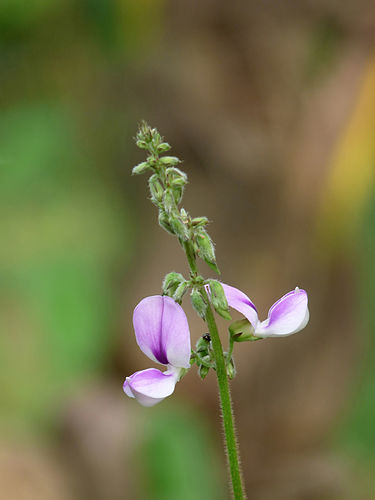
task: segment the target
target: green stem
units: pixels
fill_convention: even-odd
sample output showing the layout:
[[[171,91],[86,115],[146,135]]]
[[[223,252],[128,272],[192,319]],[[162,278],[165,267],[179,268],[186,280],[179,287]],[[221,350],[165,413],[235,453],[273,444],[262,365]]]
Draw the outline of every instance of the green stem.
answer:
[[[183,245],[187,258],[191,274],[192,277],[196,277],[198,274],[198,270],[195,257],[194,250],[190,241],[187,241],[183,243]]]
[[[236,438],[229,383],[226,368],[226,363],[220,338],[212,309],[204,286],[202,286],[201,291],[207,303],[207,308],[205,318],[211,338],[215,362],[223,420],[223,424],[226,444],[227,454],[230,470],[233,492],[235,500],[243,500],[245,496],[241,475],[239,461],[239,452]],[[191,243],[188,241],[183,244],[187,258],[192,277],[196,277],[198,272],[195,253]]]
[[[241,475],[239,461],[239,452],[235,433],[234,418],[232,407],[229,383],[226,371],[226,367],[224,355],[217,327],[212,310],[207,298],[208,305],[205,317],[211,338],[216,364],[216,369],[223,420],[224,431],[226,443],[228,460],[230,469],[234,498],[236,500],[243,500],[245,496]]]

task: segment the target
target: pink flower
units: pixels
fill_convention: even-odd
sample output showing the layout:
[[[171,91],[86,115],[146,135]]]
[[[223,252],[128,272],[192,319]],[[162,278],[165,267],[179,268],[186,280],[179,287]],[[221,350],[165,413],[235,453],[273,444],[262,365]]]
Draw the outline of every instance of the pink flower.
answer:
[[[268,313],[268,319],[259,322],[257,310],[255,306],[248,296],[241,291],[229,285],[222,284],[228,305],[245,316],[254,329],[254,336],[262,338],[287,336],[298,332],[306,326],[309,320],[308,299],[306,291],[298,288],[287,293],[272,305]]]
[[[145,298],[136,306],[133,316],[133,323],[137,342],[140,348],[151,360],[166,366],[167,370],[163,372],[154,368],[139,371],[126,378],[123,387],[125,393],[130,397],[135,398],[144,406],[153,406],[174,392],[174,388],[183,370],[190,367],[190,356],[191,352],[189,327],[186,316],[181,306],[170,297],[157,295]]]

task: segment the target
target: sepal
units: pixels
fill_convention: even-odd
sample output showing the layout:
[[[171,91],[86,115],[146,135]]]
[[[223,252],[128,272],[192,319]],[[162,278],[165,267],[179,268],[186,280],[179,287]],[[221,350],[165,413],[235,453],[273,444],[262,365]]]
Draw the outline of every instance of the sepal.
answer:
[[[163,200],[166,211],[169,215],[176,208],[176,204],[174,195],[172,189],[166,189],[164,193]]]
[[[164,191],[158,177],[158,174],[153,174],[149,179],[148,184],[149,182],[149,187],[152,201],[157,203],[157,204],[162,202],[163,198],[163,193]]]
[[[189,237],[189,233],[187,227],[181,219],[172,215],[169,219],[169,222],[173,230],[175,235],[183,241],[187,241]]]
[[[199,228],[196,234],[196,242],[199,255],[214,271],[220,274],[220,272],[216,264],[216,258],[215,254],[214,245],[209,235],[203,228]]]
[[[208,280],[209,285],[211,298],[211,301],[217,313],[225,319],[230,320],[232,319],[229,313],[229,308],[227,300],[225,295],[224,290],[220,282],[216,280]]]
[[[132,175],[139,175],[144,173],[150,170],[152,170],[152,168],[149,163],[149,162],[146,161],[139,164],[132,168]]]
[[[182,162],[181,161],[179,158],[171,156],[166,156],[159,158],[159,162],[164,165],[169,166],[173,166],[177,165]]]
[[[207,305],[201,293],[198,289],[194,288],[191,293],[191,301],[194,308],[199,315],[204,319],[205,315],[207,309]]]
[[[231,337],[233,341],[237,342],[252,341],[260,340],[262,338],[254,336],[255,330],[251,323],[246,319],[245,319],[235,321],[230,325],[228,329]]]
[[[157,151],[160,153],[166,152],[170,150],[171,148],[171,146],[166,142],[161,142],[157,147]]]
[[[232,357],[226,365],[227,376],[231,381],[235,376],[236,374],[236,370],[233,358]]]
[[[168,232],[173,235],[175,234],[175,232],[169,221],[169,218],[167,214],[162,210],[159,211],[158,221],[160,226]]]
[[[198,371],[198,373],[201,379],[203,380],[207,375],[210,369],[210,368],[204,365],[200,365]]]
[[[182,299],[188,288],[189,284],[189,282],[187,281],[182,281],[178,286],[173,296],[173,298],[177,303],[181,304],[182,300]]]
[[[162,286],[163,294],[172,297],[176,291],[177,288],[185,279],[182,274],[175,272],[169,272],[164,278]]]

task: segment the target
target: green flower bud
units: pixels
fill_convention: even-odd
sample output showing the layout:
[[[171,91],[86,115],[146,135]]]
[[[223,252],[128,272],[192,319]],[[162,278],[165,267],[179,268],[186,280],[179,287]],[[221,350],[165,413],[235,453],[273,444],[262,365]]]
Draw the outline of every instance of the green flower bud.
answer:
[[[195,227],[204,227],[209,222],[207,218],[208,217],[199,217],[192,219],[192,225]]]
[[[170,223],[169,222],[169,218],[167,214],[164,211],[160,210],[159,213],[158,219],[159,225],[169,233],[174,235],[175,233]]]
[[[171,183],[178,181],[182,182],[184,184],[188,183],[187,182],[187,176],[184,172],[179,169],[175,167],[170,167],[166,169],[166,173]]]
[[[156,158],[152,155],[151,155],[147,157],[147,163],[152,167],[156,167],[157,162]]]
[[[177,186],[173,185],[172,188],[173,195],[174,197],[175,203],[177,206],[180,202],[182,198],[183,192],[183,187],[181,186]]]
[[[216,264],[216,260],[213,242],[208,234],[204,229],[200,228],[198,232],[197,231],[196,241],[200,257],[216,272],[220,275],[220,272]]]
[[[194,288],[191,293],[191,301],[194,308],[199,315],[203,318],[205,317],[207,306],[206,302],[205,302],[201,293],[198,289]]]
[[[151,195],[152,201],[153,201],[157,203],[161,203],[163,199],[163,195],[164,191],[157,174],[153,174],[149,179],[149,187]]]
[[[148,147],[147,143],[143,140],[137,140],[136,143],[137,147],[139,147],[141,149],[148,149]]]
[[[172,190],[171,189],[167,189],[164,193],[163,202],[164,202],[164,206],[167,212],[170,213],[176,208],[176,204],[174,195]]]
[[[211,295],[211,301],[217,313],[225,319],[230,320],[232,319],[229,313],[229,309],[226,297],[222,286],[220,282],[216,280],[209,280],[209,284]]]
[[[182,162],[179,159],[179,158],[171,156],[164,156],[159,159],[159,162],[163,165],[170,166],[174,166]]]
[[[182,301],[182,299],[188,288],[189,284],[189,282],[187,281],[182,281],[178,286],[173,296],[173,298],[177,303],[181,303]]]
[[[199,376],[203,379],[206,377],[209,371],[209,367],[202,365],[200,365],[198,371]]]
[[[137,135],[137,139],[140,140],[145,140],[143,141],[149,142],[152,138],[152,131],[156,130],[151,128],[146,121],[142,120],[139,126],[139,129]]]
[[[182,274],[174,272],[169,272],[164,278],[162,286],[163,294],[171,296],[173,296],[177,288],[181,282],[185,281],[185,279]]]
[[[162,138],[160,134],[155,127],[151,130],[152,142],[154,146],[156,150],[158,147],[162,142]]]
[[[145,173],[147,171],[152,170],[152,169],[148,162],[143,162],[133,167],[132,171],[132,175],[137,175]]]
[[[186,182],[181,178],[177,178],[171,181],[171,185],[172,187],[176,187],[183,188],[185,186]]]
[[[171,147],[168,143],[164,142],[161,142],[157,147],[157,151],[160,153],[162,153],[170,150],[171,148]]]
[[[176,235],[183,241],[187,241],[189,238],[189,234],[187,226],[182,221],[179,217],[175,217],[172,215],[169,220],[169,222],[173,230],[175,235]]]
[[[231,381],[235,376],[236,374],[236,371],[233,359],[232,357],[231,360],[227,363],[226,367],[227,375]]]
[[[205,334],[199,338],[196,344],[196,346],[197,352],[198,352],[202,355],[208,354],[208,349],[210,345],[210,341],[211,342],[209,334]]]
[[[189,218],[187,213],[185,209],[183,208],[181,208],[180,213],[181,219],[182,219],[184,223],[188,224],[189,222]]]
[[[232,339],[236,342],[253,341],[259,340],[262,338],[254,336],[254,328],[251,324],[247,319],[238,320],[233,322],[229,327],[229,332]]]

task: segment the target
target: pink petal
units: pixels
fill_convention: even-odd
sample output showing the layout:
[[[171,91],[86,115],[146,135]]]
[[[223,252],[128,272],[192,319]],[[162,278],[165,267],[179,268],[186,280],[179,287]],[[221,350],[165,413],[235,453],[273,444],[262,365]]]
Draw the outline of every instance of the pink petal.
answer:
[[[236,288],[222,283],[225,295],[227,299],[228,305],[242,314],[247,318],[254,328],[256,328],[258,321],[258,317],[256,307],[245,293]]]
[[[149,407],[153,406],[161,401],[166,397],[170,396],[174,391],[178,376],[176,372],[168,372],[163,373],[159,370],[152,368],[140,371],[139,371],[128,377],[126,379],[123,386],[124,391],[129,397],[136,398],[141,405]]]
[[[134,310],[133,321],[137,343],[142,351],[151,359],[165,365],[188,368],[191,354],[190,335],[187,319],[182,307],[171,298],[167,296],[156,295],[156,296],[147,297],[140,302]]]
[[[272,305],[269,311],[267,320],[260,322],[255,330],[255,336],[264,337],[268,337],[287,336],[296,333],[304,328],[309,321],[308,299],[306,291],[297,288],[289,292]]]

